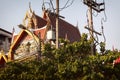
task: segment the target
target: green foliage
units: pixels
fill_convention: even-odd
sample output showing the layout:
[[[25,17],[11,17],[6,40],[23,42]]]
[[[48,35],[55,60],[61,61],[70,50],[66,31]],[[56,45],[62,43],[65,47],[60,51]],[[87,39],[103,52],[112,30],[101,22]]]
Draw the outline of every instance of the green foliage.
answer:
[[[105,44],[106,43],[102,42],[100,44],[100,50],[102,54],[104,53],[105,49]]]
[[[85,34],[83,34],[83,35],[80,42],[75,42],[71,44],[66,43],[68,42],[61,41],[66,44],[58,49],[54,49],[50,44],[46,44],[42,53],[42,56],[40,61],[33,60],[24,62],[13,62],[7,63],[6,67],[0,69],[0,80],[39,80],[119,80],[120,78],[119,76],[120,72],[120,64],[113,66],[113,60],[114,60],[120,56],[120,52],[116,51],[114,51],[106,50],[105,54],[102,54],[90,55],[90,48],[91,40],[87,39],[87,35]],[[103,44],[100,46],[104,48],[104,45]]]

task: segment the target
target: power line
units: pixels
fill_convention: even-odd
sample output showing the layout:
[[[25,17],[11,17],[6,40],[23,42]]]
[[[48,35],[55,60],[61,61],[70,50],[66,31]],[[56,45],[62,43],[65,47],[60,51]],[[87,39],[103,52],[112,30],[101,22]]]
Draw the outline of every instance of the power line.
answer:
[[[106,42],[106,38],[104,32],[103,23],[101,19],[101,25],[102,33],[104,40],[104,42]]]
[[[54,12],[55,12],[56,9],[54,7],[53,0],[47,1],[43,0],[42,10],[43,9],[47,6],[44,5],[47,4],[49,5],[49,8],[48,9]],[[58,9],[60,10],[58,11],[61,11],[71,6],[75,0],[67,0],[67,1],[63,7]]]
[[[95,14],[91,11],[94,10],[99,13],[102,11],[106,10],[104,8],[101,8],[101,5],[103,7],[103,5],[105,5],[105,3],[103,2],[102,3],[99,3],[96,0],[83,0],[83,3],[88,6],[89,9],[89,19],[88,19],[88,15],[87,16],[88,27],[84,27],[89,30],[89,33],[90,33],[90,37],[92,39],[92,43],[91,43],[91,52],[92,54],[95,54],[96,51],[95,48],[96,48],[96,43],[98,43],[99,44],[98,40],[99,40],[97,34],[100,35],[102,34],[94,30],[94,28],[93,28],[93,17],[92,16]],[[96,35],[96,38],[94,37],[94,34]],[[96,17],[98,14],[97,14]],[[96,40],[97,37],[97,40]],[[105,6],[104,6],[105,7]],[[87,11],[88,12],[88,11]]]
[[[107,16],[105,11],[106,7],[104,4],[104,18],[102,18],[102,21],[106,22],[107,20]],[[105,3],[105,0],[103,0],[103,3]]]
[[[71,1],[69,0],[68,0],[65,5],[61,8],[60,9],[61,12],[62,10],[71,6],[75,0],[72,0],[70,4],[69,5],[67,4]]]
[[[106,42],[106,38],[104,33],[104,29],[103,22],[106,22],[107,20],[107,16],[105,10],[106,8],[104,4],[104,18],[101,18],[101,25],[102,33],[104,40],[104,42]],[[104,3],[106,2],[103,0],[103,4]]]
[[[51,5],[51,3],[47,1],[45,1],[43,0],[42,9],[42,10],[46,9],[46,5],[48,5],[47,11],[48,10],[52,10]]]
[[[92,13],[94,17],[97,17],[98,16],[98,12],[97,11],[95,15],[95,11],[92,12],[94,13]]]
[[[55,13],[54,5],[53,4],[52,0],[50,0],[50,3],[52,7],[53,12]]]

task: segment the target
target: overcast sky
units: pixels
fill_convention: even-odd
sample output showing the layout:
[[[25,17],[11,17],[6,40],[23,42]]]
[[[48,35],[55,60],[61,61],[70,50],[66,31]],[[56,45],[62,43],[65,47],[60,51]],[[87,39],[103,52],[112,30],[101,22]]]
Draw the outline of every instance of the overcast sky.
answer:
[[[19,33],[20,29],[16,26],[22,23],[24,17],[26,12],[29,8],[29,2],[31,2],[32,10],[34,10],[37,15],[42,16],[42,9],[41,11],[43,0],[0,0],[0,28],[2,28],[11,32],[13,27],[15,28],[15,32],[18,33]],[[119,38],[120,32],[120,19],[119,21],[120,17],[120,0],[105,0],[105,10],[107,18],[107,22],[103,23],[105,35],[106,37],[106,48],[108,49],[112,49],[112,47],[116,48],[120,50],[120,36]],[[86,15],[88,7],[87,6],[83,4],[82,0],[74,0],[73,4],[69,7],[61,11],[60,12],[61,15],[64,16],[66,21],[76,26],[78,22],[79,29],[81,33],[89,33],[88,30],[85,29],[84,26],[87,25],[87,19]],[[95,12],[94,11],[94,15],[97,15],[96,17],[94,16],[93,15],[94,25],[94,29],[99,32],[101,32],[101,18],[105,18],[104,12],[98,13],[98,14]],[[60,7],[63,7],[67,1],[68,0],[60,0]],[[99,41],[104,41],[104,38],[101,36],[99,36]],[[100,2],[103,0],[97,0],[96,1]],[[56,1],[54,0],[53,0],[54,2]],[[46,5],[47,7],[49,6],[47,5]],[[49,0],[44,0],[47,1]],[[55,3],[54,6],[55,8]],[[69,0],[71,1],[73,0]]]

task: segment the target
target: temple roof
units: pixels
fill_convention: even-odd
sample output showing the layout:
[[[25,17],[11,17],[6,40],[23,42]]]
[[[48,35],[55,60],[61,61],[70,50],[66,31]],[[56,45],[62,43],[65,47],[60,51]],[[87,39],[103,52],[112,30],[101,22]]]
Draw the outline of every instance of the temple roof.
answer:
[[[58,35],[59,33],[59,38],[65,38],[66,34],[67,34],[68,41],[69,40],[71,41],[69,42],[80,41],[80,37],[81,37],[78,27],[76,27],[71,24],[60,18],[59,19],[59,31]],[[54,29],[56,28],[56,14],[51,12],[49,12],[49,15],[46,10],[43,16],[43,18],[48,20],[46,17],[48,16],[51,24]],[[45,14],[46,12],[46,16]]]
[[[47,23],[48,22],[44,19],[35,14],[35,12],[31,10],[31,7],[30,10],[27,11],[23,20],[23,25],[27,27],[28,29],[32,28],[33,29],[41,28],[45,26]]]
[[[19,44],[24,40],[26,39],[26,40],[32,39],[38,41],[39,40],[39,37],[42,40],[44,39],[44,36],[45,36],[45,30],[46,30],[46,27],[41,28],[33,30],[33,33],[30,31],[29,30],[21,30],[20,33],[18,35],[16,35],[12,45],[11,45],[11,48],[13,50],[17,49],[18,46],[19,46]],[[40,37],[38,35],[40,33]],[[33,34],[33,33],[35,33]]]
[[[32,13],[32,18],[34,23],[34,27],[35,29],[33,29],[33,32],[36,37],[37,39],[38,37],[39,32],[42,40],[44,40],[46,37],[46,31],[48,31],[48,27],[49,27],[51,26],[54,31],[56,27],[56,15],[54,13],[46,11],[44,11],[43,16],[43,18],[42,18],[38,16],[33,12]],[[81,36],[79,31],[78,28],[69,23],[64,20],[60,18],[59,19],[59,31],[58,35],[59,33],[59,38],[64,38],[65,40],[67,34],[67,39],[71,42],[80,41]],[[14,44],[13,42],[12,48],[16,48],[16,46],[18,46],[21,40],[22,41],[26,36],[30,35],[28,36],[32,36],[32,34],[28,31],[29,29],[27,30],[21,30],[21,31],[16,37],[15,35]],[[36,29],[35,27],[37,26],[38,26]]]

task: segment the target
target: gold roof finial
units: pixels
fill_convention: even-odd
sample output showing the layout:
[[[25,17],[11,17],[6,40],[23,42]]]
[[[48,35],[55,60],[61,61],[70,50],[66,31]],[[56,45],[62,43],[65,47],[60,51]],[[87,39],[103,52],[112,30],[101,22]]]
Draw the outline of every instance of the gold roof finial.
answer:
[[[29,2],[29,10],[27,10],[27,11],[24,18],[23,23],[23,25],[27,27],[28,28],[32,28],[33,24],[33,22],[32,18],[34,14],[34,13],[31,8],[31,2]]]

